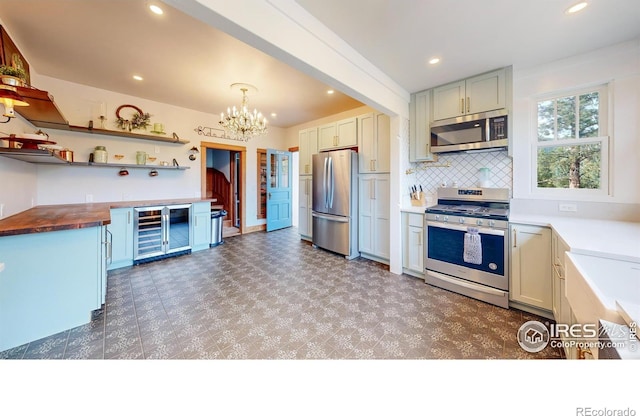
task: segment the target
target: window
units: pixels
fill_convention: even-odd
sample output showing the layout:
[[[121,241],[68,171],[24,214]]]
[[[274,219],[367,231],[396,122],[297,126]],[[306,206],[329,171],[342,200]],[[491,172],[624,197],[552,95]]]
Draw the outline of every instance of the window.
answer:
[[[607,87],[603,86],[560,96],[558,95],[538,100],[536,110],[537,117],[536,142],[533,149],[536,171],[534,187],[539,191],[550,193],[560,193],[577,195],[577,193],[608,194],[608,167],[607,104]]]

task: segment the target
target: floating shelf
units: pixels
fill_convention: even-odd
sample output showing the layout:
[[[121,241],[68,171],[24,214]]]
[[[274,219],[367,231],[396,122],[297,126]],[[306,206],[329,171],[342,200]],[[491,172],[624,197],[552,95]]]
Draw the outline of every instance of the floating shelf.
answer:
[[[14,110],[36,127],[78,132],[98,134],[155,141],[167,143],[188,144],[189,141],[171,137],[166,137],[155,135],[134,133],[127,131],[92,128],[70,125],[61,113],[54,101],[53,97],[46,91],[40,90],[30,87],[17,87],[17,91],[29,104],[29,106],[17,106]]]
[[[109,167],[114,168],[160,170],[182,170],[191,169],[187,166],[172,166],[150,165],[127,164],[117,163],[74,162],[70,162],[60,157],[52,151],[46,150],[17,149],[11,148],[0,148],[0,156],[6,157],[31,163],[42,164],[76,166],[93,167]]]
[[[69,125],[63,130],[71,130],[69,131],[106,135],[139,139],[162,142],[168,143],[185,144],[191,143],[189,141],[175,138],[156,135],[140,134],[122,130],[112,130],[91,128],[79,126]],[[63,128],[50,127],[56,129],[61,129]],[[38,127],[44,127],[35,124]]]

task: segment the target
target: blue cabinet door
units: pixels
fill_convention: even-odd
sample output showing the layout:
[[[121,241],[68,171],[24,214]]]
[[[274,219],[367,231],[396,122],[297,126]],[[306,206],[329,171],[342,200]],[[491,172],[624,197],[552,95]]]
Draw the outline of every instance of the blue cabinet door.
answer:
[[[211,240],[211,206],[210,202],[200,202],[196,203],[193,203],[192,212],[193,218],[191,222],[192,226],[192,251],[197,251],[209,248]]]
[[[110,270],[133,265],[133,246],[134,242],[133,229],[133,208],[118,208],[110,210],[111,222],[106,228],[110,232],[111,246],[110,252],[111,256],[107,265],[107,269]]]

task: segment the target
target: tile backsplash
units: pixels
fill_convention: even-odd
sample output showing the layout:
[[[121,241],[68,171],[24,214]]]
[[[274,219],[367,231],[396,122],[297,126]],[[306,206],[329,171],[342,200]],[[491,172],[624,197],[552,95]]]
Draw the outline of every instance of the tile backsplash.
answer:
[[[407,200],[409,191],[408,187],[412,185],[422,185],[428,199],[435,201],[437,189],[441,186],[466,188],[465,187],[479,187],[479,168],[490,168],[490,177],[491,187],[512,189],[512,160],[505,149],[491,152],[475,153],[460,153],[438,154],[438,162],[416,163],[408,163],[412,173],[406,174]]]

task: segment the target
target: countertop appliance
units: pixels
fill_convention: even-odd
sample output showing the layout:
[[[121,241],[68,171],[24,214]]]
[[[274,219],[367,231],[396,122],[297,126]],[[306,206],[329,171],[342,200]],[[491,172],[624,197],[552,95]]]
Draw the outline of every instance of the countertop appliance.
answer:
[[[508,242],[509,188],[439,188],[438,193],[438,205],[426,208],[425,253],[426,268],[425,281],[430,284],[508,309],[509,277]]]
[[[314,246],[344,255],[348,259],[359,257],[358,242],[358,206],[357,153],[351,150],[337,150],[312,155],[312,242]]]
[[[473,114],[433,122],[430,126],[431,134],[431,152],[436,153],[494,149],[504,148],[508,147],[508,112],[503,109],[490,112]]]

